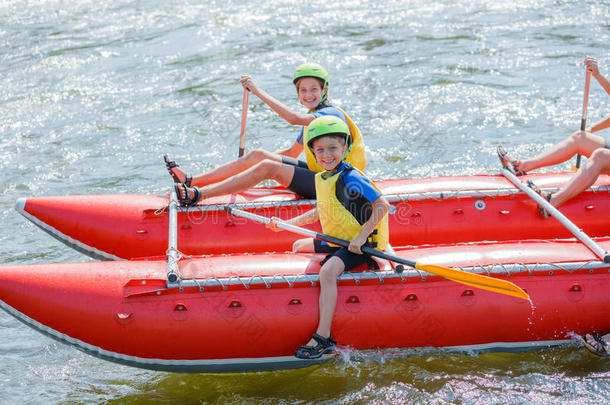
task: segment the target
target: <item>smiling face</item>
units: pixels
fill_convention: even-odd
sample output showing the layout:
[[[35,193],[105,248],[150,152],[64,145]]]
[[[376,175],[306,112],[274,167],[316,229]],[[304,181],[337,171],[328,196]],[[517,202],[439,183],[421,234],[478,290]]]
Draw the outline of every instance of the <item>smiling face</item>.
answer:
[[[347,149],[347,146],[343,140],[335,136],[322,136],[313,140],[312,150],[316,158],[317,163],[326,170],[330,171],[336,168],[340,164]]]
[[[323,95],[322,86],[319,80],[313,77],[304,77],[296,83],[297,92],[300,102],[306,107],[310,110],[316,109],[320,103]]]

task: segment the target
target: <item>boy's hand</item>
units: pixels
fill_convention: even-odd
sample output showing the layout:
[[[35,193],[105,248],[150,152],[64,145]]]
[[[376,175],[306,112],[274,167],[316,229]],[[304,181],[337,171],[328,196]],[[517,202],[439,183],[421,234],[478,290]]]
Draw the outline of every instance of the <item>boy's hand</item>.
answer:
[[[270,222],[265,225],[268,228],[276,232],[278,232],[282,230],[282,229],[277,226],[277,223],[282,221],[280,220],[282,219],[275,217],[271,217],[270,220]]]
[[[245,88],[249,90],[252,94],[257,95],[259,90],[258,86],[252,77],[248,75],[242,75],[240,79],[240,84]]]
[[[358,254],[363,254],[361,250],[361,246],[366,242],[366,238],[357,237],[351,241],[348,247],[348,250],[353,253]]]

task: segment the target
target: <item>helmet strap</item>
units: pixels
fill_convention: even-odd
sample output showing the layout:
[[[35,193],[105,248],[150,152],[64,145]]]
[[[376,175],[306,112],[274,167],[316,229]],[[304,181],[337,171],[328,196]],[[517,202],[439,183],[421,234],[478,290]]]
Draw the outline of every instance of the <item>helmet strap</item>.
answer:
[[[351,151],[351,147],[352,145],[346,142],[346,145],[347,147],[343,155],[342,160],[342,161],[346,161],[345,160]]]
[[[322,93],[323,93],[319,104],[317,108],[319,108],[324,105],[328,98],[328,83],[325,83],[323,90],[322,88]]]

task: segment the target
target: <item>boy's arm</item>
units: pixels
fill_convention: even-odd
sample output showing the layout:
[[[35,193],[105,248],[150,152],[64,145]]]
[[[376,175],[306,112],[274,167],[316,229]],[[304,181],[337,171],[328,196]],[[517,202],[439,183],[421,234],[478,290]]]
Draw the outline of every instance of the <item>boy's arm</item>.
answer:
[[[319,220],[318,212],[317,208],[314,208],[309,211],[299,216],[290,219],[285,221],[286,223],[297,226],[307,225],[315,222]]]
[[[310,224],[315,222],[319,220],[317,208],[313,208],[313,209],[301,215],[287,220],[283,220],[276,217],[272,217],[270,222],[266,226],[266,227],[275,231],[283,230],[277,226],[277,222],[284,222],[291,225],[300,226]]]
[[[351,241],[348,250],[357,254],[362,254],[361,247],[366,241],[368,237],[375,228],[389,211],[390,205],[384,196],[380,196],[372,203],[372,212],[370,217],[364,225],[361,231],[356,238]]]

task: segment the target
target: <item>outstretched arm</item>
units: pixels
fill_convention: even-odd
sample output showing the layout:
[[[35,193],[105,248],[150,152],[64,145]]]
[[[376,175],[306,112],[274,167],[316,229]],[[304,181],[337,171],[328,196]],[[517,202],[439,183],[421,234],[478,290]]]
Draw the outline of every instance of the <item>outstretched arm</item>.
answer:
[[[273,110],[290,124],[293,125],[299,125],[306,126],[316,117],[314,115],[295,112],[260,88],[257,85],[251,76],[241,76],[240,83],[252,93],[258,97]]]
[[[277,222],[284,222],[288,224],[298,226],[307,225],[315,222],[319,220],[317,208],[313,208],[313,209],[301,215],[284,221],[276,217],[272,217],[270,222],[266,226],[266,227],[275,231],[279,231],[283,229],[277,227]]]
[[[593,76],[605,90],[610,96],[610,81],[605,76],[601,74],[598,67],[598,63],[596,59],[591,57],[586,57],[584,63],[589,71],[590,70]]]
[[[610,128],[610,115],[608,115],[608,116],[591,126],[590,130],[588,131],[592,132],[596,132],[606,128]]]
[[[291,157],[295,158],[298,157],[303,150],[303,145],[297,142],[294,142],[291,147],[283,150],[280,150],[276,151],[277,154]]]

